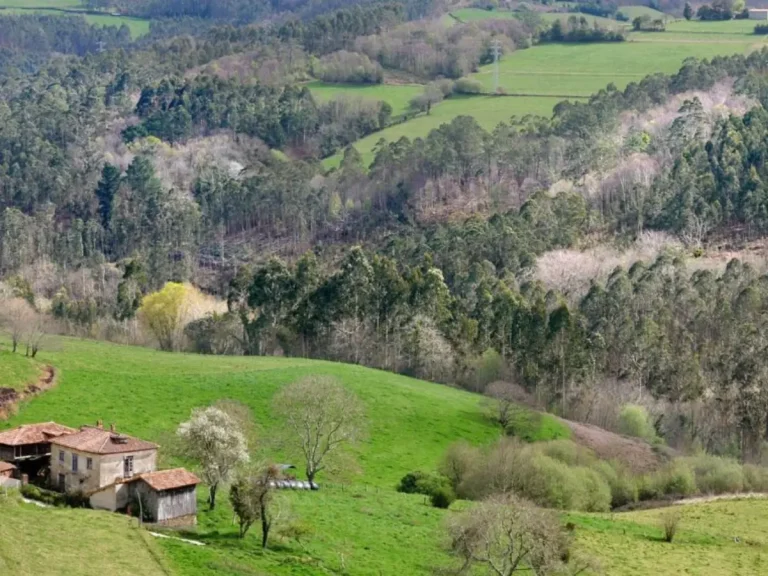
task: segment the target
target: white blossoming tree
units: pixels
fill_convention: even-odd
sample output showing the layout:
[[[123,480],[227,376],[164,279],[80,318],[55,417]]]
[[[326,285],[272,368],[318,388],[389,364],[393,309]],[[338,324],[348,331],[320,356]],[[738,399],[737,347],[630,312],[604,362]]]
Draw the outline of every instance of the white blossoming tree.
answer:
[[[200,462],[202,479],[209,485],[209,505],[211,510],[215,508],[216,494],[220,485],[229,481],[235,469],[240,465],[249,462],[247,442],[244,434],[236,420],[219,408],[210,407],[193,410],[190,420],[181,424],[176,432],[180,439],[183,455]]]

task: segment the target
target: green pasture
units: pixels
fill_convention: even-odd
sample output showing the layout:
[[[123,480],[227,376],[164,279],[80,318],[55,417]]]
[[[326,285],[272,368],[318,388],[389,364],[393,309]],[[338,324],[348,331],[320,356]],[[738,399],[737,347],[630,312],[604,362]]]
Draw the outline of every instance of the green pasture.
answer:
[[[346,84],[332,84],[319,81],[314,81],[307,84],[313,95],[320,100],[327,100],[342,95],[370,100],[387,102],[393,108],[393,115],[400,115],[407,111],[411,99],[423,92],[424,88],[420,85],[397,85],[381,84],[377,85],[369,84],[364,85]]]
[[[538,115],[551,117],[553,107],[563,98],[551,97],[534,97],[454,96],[434,106],[430,115],[419,115],[406,122],[392,126],[363,138],[355,143],[355,147],[362,156],[365,163],[370,164],[374,157],[374,149],[381,139],[392,142],[404,137],[411,139],[426,137],[430,131],[448,122],[461,115],[472,115],[485,129],[492,129],[501,122],[507,121],[513,116]],[[324,165],[328,168],[338,166],[344,153],[339,153],[325,160]]]

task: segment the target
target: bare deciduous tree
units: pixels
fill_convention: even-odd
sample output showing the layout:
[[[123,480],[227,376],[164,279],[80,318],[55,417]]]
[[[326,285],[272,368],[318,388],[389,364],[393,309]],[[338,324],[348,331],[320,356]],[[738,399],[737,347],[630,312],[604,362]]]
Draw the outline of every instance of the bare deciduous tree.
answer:
[[[512,495],[490,497],[452,521],[449,526],[451,549],[460,561],[456,574],[475,574],[478,568],[496,576],[509,576],[519,573],[535,574],[539,576],[554,574],[578,574],[586,568],[566,564],[570,541],[567,533],[562,527],[556,514],[550,511],[538,508],[531,504]]]
[[[514,411],[519,400],[524,395],[524,391],[514,384],[506,381],[494,381],[486,387],[485,394],[493,399],[490,403],[490,408],[492,412],[492,416],[500,425],[505,430],[511,422]]]
[[[27,332],[29,327],[35,321],[36,312],[28,302],[21,298],[12,298],[2,302],[0,306],[0,324],[5,325],[9,330],[11,334],[12,344],[12,351],[16,352],[20,342],[24,341]]]
[[[301,452],[305,460],[306,474],[308,480],[313,486],[316,475],[327,466],[328,457],[336,452],[343,445],[357,440],[364,432],[365,418],[364,407],[355,394],[347,390],[333,378],[325,376],[314,376],[305,378],[287,386],[275,397],[274,408],[285,420],[291,437],[300,444]]]

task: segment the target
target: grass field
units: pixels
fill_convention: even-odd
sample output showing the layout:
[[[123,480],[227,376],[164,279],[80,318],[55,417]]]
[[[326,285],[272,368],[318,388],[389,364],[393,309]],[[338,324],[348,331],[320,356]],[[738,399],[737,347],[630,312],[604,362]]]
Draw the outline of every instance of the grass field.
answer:
[[[318,81],[314,81],[307,84],[313,95],[320,100],[327,100],[337,96],[342,95],[386,102],[392,106],[394,116],[406,113],[411,99],[424,91],[423,86],[417,85],[395,85],[381,84],[377,85],[331,84]]]
[[[86,8],[81,0],[0,0],[0,15],[21,15],[33,13],[55,15],[64,15],[73,14],[70,12],[61,12],[62,9],[75,11]],[[101,26],[115,26],[119,27],[125,24],[130,30],[133,38],[137,38],[148,33],[150,25],[149,20],[124,16],[115,16],[108,14],[86,14],[81,14],[89,24]]]
[[[604,573],[613,576],[634,576],[657,575],[672,576],[680,574],[702,576],[760,575],[768,573],[768,500],[744,500],[680,506],[681,520],[678,533],[672,545],[663,541],[659,520],[665,509],[610,515],[570,514],[567,518],[576,525],[577,541],[582,549],[599,559]]]
[[[11,388],[15,390],[21,390],[27,385],[36,381],[40,373],[41,367],[39,363],[20,354],[13,354],[9,352],[0,350],[0,388]]]
[[[624,6],[620,7],[619,11],[629,17],[630,21],[635,18],[641,16],[648,16],[655,19],[661,18],[662,20],[673,19],[673,17],[660,11],[654,9],[647,6],[638,5],[636,6]]]
[[[0,491],[0,574],[19,576],[100,576],[107,574],[117,576],[160,576],[168,574],[170,567],[158,545],[148,533],[130,526],[126,518],[87,510],[61,509],[43,509],[34,505],[24,504],[12,496],[3,495]]]
[[[553,106],[564,99],[555,97],[509,97],[473,96],[471,97],[452,97],[433,107],[430,115],[420,115],[404,123],[395,125],[368,136],[355,143],[355,147],[363,157],[365,163],[369,164],[374,159],[374,148],[381,139],[392,142],[404,137],[411,139],[427,136],[430,131],[461,115],[472,115],[485,129],[492,129],[501,122],[507,121],[513,116],[523,116],[529,114],[551,116]],[[324,160],[324,165],[328,168],[338,166],[343,154],[339,153]]]
[[[16,417],[0,425],[2,429],[22,423],[53,419],[63,424],[75,426],[96,421],[114,422],[127,433],[162,441],[164,435],[173,432],[180,422],[188,418],[192,408],[209,405],[222,397],[237,400],[252,408],[262,438],[269,438],[269,431],[276,423],[270,408],[271,396],[283,385],[309,374],[324,374],[335,376],[358,394],[367,407],[370,428],[367,441],[356,450],[359,471],[354,477],[355,481],[390,488],[407,472],[416,468],[434,468],[448,445],[459,437],[475,443],[490,442],[499,432],[484,415],[480,397],[458,390],[384,372],[334,363],[285,358],[208,357],[195,355],[167,354],[149,350],[71,339],[56,339],[39,353],[40,361],[55,366],[59,371],[58,385],[23,408]]]
[[[59,372],[59,385],[32,400],[2,429],[19,423],[52,419],[72,426],[101,419],[117,423],[119,430],[161,442],[195,406],[204,406],[224,397],[239,400],[252,408],[260,438],[258,450],[282,457],[269,442],[275,422],[270,410],[270,398],[280,386],[308,374],[332,374],[356,392],[366,404],[370,427],[368,440],[356,451],[359,472],[339,479],[344,485],[322,477],[320,492],[278,493],[276,505],[281,515],[268,551],[261,551],[258,527],[239,541],[225,492],[220,495],[216,511],[206,511],[204,486],[198,490],[198,526],[183,535],[207,544],[203,548],[174,540],[155,540],[132,527],[130,520],[104,512],[37,508],[0,495],[0,572],[21,575],[162,574],[180,576],[310,576],[332,574],[363,576],[428,576],[451,561],[445,547],[445,522],[471,504],[457,501],[448,511],[431,508],[422,496],[397,494],[394,485],[407,470],[433,470],[446,446],[457,439],[486,444],[499,434],[486,418],[479,397],[456,389],[354,366],[297,359],[189,356],[66,338],[50,338],[40,353],[41,362],[53,364]],[[768,566],[768,500],[685,506],[679,536],[672,545],[662,542],[658,510],[618,514],[566,514],[564,519],[574,523],[577,548],[599,559],[604,573],[612,576],[765,574]],[[551,417],[533,418],[522,409],[516,415],[516,427],[531,441],[567,435],[564,426]],[[6,352],[0,356],[0,375],[17,361]],[[304,536],[296,541],[284,527],[301,525]],[[78,535],[60,542],[62,535]]]

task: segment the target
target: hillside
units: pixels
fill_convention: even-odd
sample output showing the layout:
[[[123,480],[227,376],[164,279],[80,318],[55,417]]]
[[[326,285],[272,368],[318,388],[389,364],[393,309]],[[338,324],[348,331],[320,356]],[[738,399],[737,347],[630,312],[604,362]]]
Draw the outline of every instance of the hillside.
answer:
[[[32,504],[24,504],[14,496],[3,495],[0,491],[0,573],[21,576],[99,576],[105,574],[120,576],[160,576],[169,574],[167,561],[163,557],[163,552],[149,534],[123,518],[88,510],[62,509],[44,509]]]
[[[40,508],[0,496],[0,567],[24,576],[35,574],[81,576],[107,572],[117,574],[171,574],[176,576],[251,575],[314,575],[337,573],[365,576],[412,574],[425,576],[451,561],[443,548],[445,523],[470,504],[458,501],[447,512],[430,507],[422,496],[396,493],[393,485],[408,470],[433,468],[447,445],[458,438],[482,445],[499,435],[484,416],[479,397],[455,389],[354,366],[285,358],[208,357],[174,354],[67,338],[54,338],[40,354],[41,360],[59,368],[60,385],[29,402],[5,427],[24,422],[53,419],[71,426],[100,419],[116,422],[119,430],[162,442],[192,408],[230,397],[250,406],[259,429],[259,452],[278,455],[269,439],[274,422],[268,400],[281,385],[307,374],[333,374],[365,400],[371,425],[368,441],[356,452],[359,474],[322,479],[320,492],[284,493],[278,500],[282,518],[271,550],[262,552],[256,533],[239,542],[226,497],[212,514],[205,509],[203,487],[199,491],[199,526],[184,536],[207,544],[201,547],[169,539],[154,540],[122,519],[104,512]],[[577,549],[597,557],[606,574],[619,576],[685,573],[715,575],[733,574],[758,575],[766,569],[768,542],[764,539],[768,501],[699,504],[684,507],[679,537],[674,546],[660,541],[659,510],[614,514],[568,513],[562,519],[574,523]],[[49,546],[61,532],[77,532],[77,545]],[[286,527],[300,525],[302,536],[297,540]],[[2,355],[0,368],[9,367],[9,355]],[[56,562],[42,564],[41,550]],[[556,424],[539,422],[540,430]],[[66,567],[59,573],[51,565]]]

